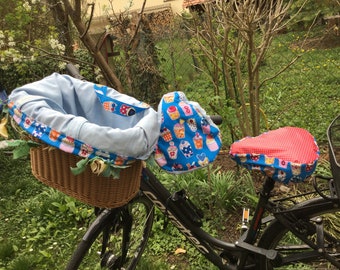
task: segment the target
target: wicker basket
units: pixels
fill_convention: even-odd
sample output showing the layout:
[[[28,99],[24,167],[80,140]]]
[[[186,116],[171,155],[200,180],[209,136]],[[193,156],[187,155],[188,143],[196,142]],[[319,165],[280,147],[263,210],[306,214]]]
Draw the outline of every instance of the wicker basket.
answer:
[[[140,179],[142,167],[142,162],[138,160],[130,167],[120,171],[120,179],[115,179],[108,177],[98,176],[92,173],[88,165],[85,172],[78,175],[73,175],[69,167],[75,167],[80,157],[67,153],[56,148],[49,147],[45,145],[37,147],[31,148],[30,153],[32,173],[39,180],[43,183],[83,202],[92,206],[103,208],[114,208],[119,207],[127,203],[138,193],[140,185]]]

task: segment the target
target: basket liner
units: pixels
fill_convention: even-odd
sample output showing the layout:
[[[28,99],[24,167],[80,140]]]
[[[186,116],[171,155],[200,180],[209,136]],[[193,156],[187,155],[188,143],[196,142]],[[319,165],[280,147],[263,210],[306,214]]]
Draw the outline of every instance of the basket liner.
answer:
[[[109,159],[115,164],[120,165],[130,164],[132,159],[146,159],[153,151],[159,136],[159,124],[157,112],[146,104],[126,95],[122,94],[111,88],[79,80],[69,76],[55,73],[39,81],[15,89],[9,97],[9,110],[15,121],[30,134],[48,144],[69,153],[90,158],[97,156]]]
[[[296,182],[300,182],[312,174],[316,167],[319,154],[319,149],[314,137],[307,131],[301,128],[293,127],[285,127],[264,133],[256,137],[247,137],[239,141],[234,142],[230,148],[230,155],[236,162],[251,170],[261,171],[276,180],[286,184],[291,181]]]
[[[33,175],[43,183],[83,202],[92,206],[104,208],[115,208],[124,205],[130,201],[139,191],[142,166],[142,162],[139,160],[135,161],[129,168],[121,170],[119,179],[114,179],[110,177],[104,177],[93,174],[89,167],[80,175],[75,175],[71,173],[70,167],[75,167],[80,158],[74,155],[46,145],[41,146],[30,149],[31,166]]]

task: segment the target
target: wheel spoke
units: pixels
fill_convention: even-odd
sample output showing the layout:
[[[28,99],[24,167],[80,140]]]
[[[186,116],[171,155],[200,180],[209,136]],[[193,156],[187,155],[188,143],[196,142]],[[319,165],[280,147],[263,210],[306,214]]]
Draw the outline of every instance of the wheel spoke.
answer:
[[[68,269],[108,269],[112,270],[117,269],[127,269],[131,270],[135,268],[147,243],[148,238],[151,230],[154,216],[154,208],[152,202],[144,196],[140,196],[121,209],[113,217],[107,218],[102,221],[106,225],[96,226],[93,230],[88,231],[86,240],[83,239],[73,255]]]

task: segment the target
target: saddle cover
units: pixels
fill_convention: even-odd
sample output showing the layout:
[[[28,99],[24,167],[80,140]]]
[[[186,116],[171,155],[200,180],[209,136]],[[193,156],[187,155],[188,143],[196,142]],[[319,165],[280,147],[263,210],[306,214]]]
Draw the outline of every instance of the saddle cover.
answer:
[[[230,148],[230,155],[237,163],[251,170],[260,171],[272,178],[285,184],[291,182],[301,182],[313,173],[316,167],[319,154],[319,149],[314,137],[308,131],[301,128],[293,127],[285,127],[264,133],[256,137],[247,137],[232,144]]]
[[[160,136],[155,153],[155,160],[162,169],[175,174],[187,172],[199,168],[204,167],[214,160],[219,152],[221,145],[220,133],[218,128],[198,103],[192,101],[188,101],[184,93],[179,91],[169,93],[163,96],[158,108],[158,112],[161,119]]]
[[[76,79],[70,76],[55,73],[41,80],[25,85],[12,91],[8,102],[9,111],[15,121],[30,134],[48,144],[67,152],[83,157],[92,158],[98,156],[107,160],[116,165],[126,165],[137,159],[147,159],[154,150],[159,134],[158,114],[150,106],[131,97],[120,93],[112,88]]]

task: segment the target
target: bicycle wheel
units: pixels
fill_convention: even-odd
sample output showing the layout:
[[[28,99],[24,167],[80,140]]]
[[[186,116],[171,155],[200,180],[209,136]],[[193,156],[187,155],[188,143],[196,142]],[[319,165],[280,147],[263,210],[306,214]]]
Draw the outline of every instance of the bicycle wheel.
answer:
[[[143,195],[135,199],[127,205],[119,209],[105,210],[101,213],[93,223],[74,252],[66,269],[69,270],[80,269],[84,270],[89,269],[93,270],[98,269],[126,269],[130,270],[135,268],[146,246],[153,222],[154,214],[154,210],[153,203]]]
[[[340,232],[339,225],[340,211],[329,210],[329,213],[319,213],[317,207],[313,213],[309,214],[298,220],[295,224],[296,228],[314,244],[317,245],[317,242],[324,241],[324,252],[331,258],[335,260],[337,265],[332,264],[325,259],[321,251],[319,252],[314,250],[291,232],[286,229],[280,222],[276,220],[271,224],[269,226],[259,241],[258,246],[267,249],[273,249],[279,252],[280,258],[275,261],[271,261],[263,256],[259,256],[257,263],[258,269],[270,270],[273,269],[291,269],[291,265],[295,265],[299,269],[305,270],[324,269],[339,269],[340,261]],[[318,217],[321,217],[323,221],[323,234],[325,236],[318,239],[316,231],[316,223]],[[338,224],[333,223],[338,221]]]

